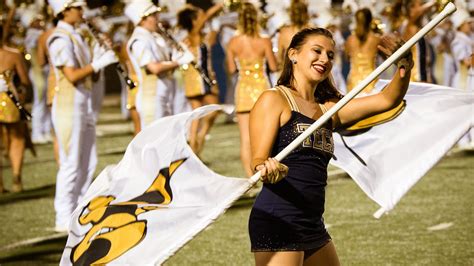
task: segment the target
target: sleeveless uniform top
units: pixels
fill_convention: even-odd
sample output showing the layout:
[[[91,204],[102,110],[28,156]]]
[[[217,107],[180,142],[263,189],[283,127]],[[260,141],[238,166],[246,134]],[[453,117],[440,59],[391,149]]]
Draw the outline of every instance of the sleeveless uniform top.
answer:
[[[348,76],[347,83],[347,89],[348,91],[352,90],[355,86],[368,76],[375,68],[375,57],[368,57],[367,55],[358,52],[356,55],[350,58],[351,62],[350,67],[350,72]],[[366,88],[364,88],[363,92],[367,93],[371,92],[374,87],[377,80],[372,81]]]
[[[210,86],[205,82],[196,68],[191,64],[186,64],[181,67],[183,78],[185,93],[186,98],[193,98],[203,96],[208,94],[212,94],[217,95],[218,93],[216,85]],[[210,77],[209,64],[210,66],[210,54],[206,45],[202,44],[198,47],[189,47],[190,50],[194,55],[196,59],[197,63],[207,77]]]
[[[334,148],[332,137],[332,127],[330,121],[317,130],[286,157],[281,162],[289,167],[288,176],[275,184],[264,184],[261,192],[257,198],[250,214],[249,229],[252,251],[283,251],[288,250],[301,251],[318,249],[326,244],[331,239],[325,228],[322,216],[324,211],[325,197],[325,189],[327,182],[327,165],[332,156]],[[290,104],[292,111],[291,119],[279,129],[278,134],[272,150],[271,157],[275,156],[312,124],[315,120],[300,113],[298,108],[288,88],[280,86],[278,88],[285,96]],[[320,105],[321,110],[325,113],[325,107]]]
[[[14,89],[12,81],[13,77],[13,70],[6,70],[0,74],[0,123],[14,123],[19,122],[21,117],[18,109],[10,98],[7,94],[8,90],[12,91],[12,93],[16,94],[16,90]]]
[[[239,76],[235,91],[235,100],[236,112],[250,112],[253,106],[263,91],[270,88],[269,80],[265,73],[266,68],[265,67],[264,59],[262,58],[260,59],[249,60],[239,59],[238,62]]]

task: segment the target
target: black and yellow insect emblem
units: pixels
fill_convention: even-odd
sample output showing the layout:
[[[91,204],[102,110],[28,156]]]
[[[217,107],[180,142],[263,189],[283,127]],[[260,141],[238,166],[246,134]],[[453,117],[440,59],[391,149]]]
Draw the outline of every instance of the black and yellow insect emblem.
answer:
[[[174,162],[167,168],[161,169],[154,181],[151,185],[143,194],[128,201],[110,204],[116,198],[112,195],[106,196],[100,196],[91,200],[88,205],[84,207],[77,221],[82,225],[92,224],[91,229],[86,233],[81,242],[72,248],[70,259],[74,265],[106,264],[117,258],[141,242],[146,235],[147,229],[147,220],[139,220],[138,215],[150,211],[158,209],[158,206],[151,206],[139,207],[139,205],[154,204],[167,205],[172,201],[173,195],[170,186],[170,178],[175,171],[186,159],[182,159]]]

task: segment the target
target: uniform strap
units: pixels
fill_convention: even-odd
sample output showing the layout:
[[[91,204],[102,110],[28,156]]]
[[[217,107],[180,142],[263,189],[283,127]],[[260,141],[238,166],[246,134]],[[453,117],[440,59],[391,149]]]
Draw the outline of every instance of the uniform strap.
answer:
[[[319,105],[321,109],[323,114],[327,112],[327,109],[325,105],[323,104],[319,104]]]
[[[282,93],[285,97],[289,104],[292,111],[300,112],[299,111],[299,109],[293,97],[293,96],[287,87],[281,85],[276,87],[278,90],[282,92]]]

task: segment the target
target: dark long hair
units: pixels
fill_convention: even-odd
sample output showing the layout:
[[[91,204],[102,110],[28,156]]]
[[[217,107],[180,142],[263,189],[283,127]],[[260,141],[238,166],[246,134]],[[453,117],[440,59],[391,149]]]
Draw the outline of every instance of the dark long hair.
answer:
[[[366,40],[371,29],[370,28],[372,20],[372,15],[371,11],[367,8],[363,8],[358,10],[355,14],[356,27],[355,28],[355,34],[360,41],[361,43],[365,43]]]
[[[320,35],[329,38],[334,41],[332,35],[330,31],[324,28],[305,28],[294,35],[288,48],[284,59],[283,69],[281,74],[277,82],[277,85],[282,85],[287,87],[292,88],[294,84],[293,65],[288,55],[288,51],[293,48],[293,49],[300,50],[301,48],[306,42],[309,36],[316,35]],[[317,85],[314,96],[319,103],[323,103],[333,98],[342,98],[342,96],[336,89],[329,76]]]
[[[198,15],[199,9],[195,7],[190,5],[186,5],[186,7],[180,10],[177,15],[178,21],[177,20],[178,27],[179,27],[188,31],[189,32],[191,32],[193,28],[193,20],[195,20],[196,19]]]

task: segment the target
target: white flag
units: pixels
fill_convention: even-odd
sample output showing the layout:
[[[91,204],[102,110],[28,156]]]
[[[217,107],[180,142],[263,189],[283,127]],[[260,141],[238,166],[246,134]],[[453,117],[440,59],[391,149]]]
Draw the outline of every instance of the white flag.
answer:
[[[161,263],[221,214],[233,202],[228,200],[236,198],[249,188],[249,180],[242,178],[230,178],[219,175],[208,169],[194,154],[186,142],[185,136],[190,122],[212,111],[219,110],[219,105],[201,107],[194,111],[160,119],[147,127],[132,140],[119,164],[105,168],[92,184],[84,198],[73,214],[66,246],[61,259],[61,265],[78,264],[82,265],[99,264],[122,265],[152,265]]]
[[[456,144],[459,139],[474,125],[474,94],[453,88],[423,83],[411,83],[403,103],[393,111],[365,121],[365,128],[358,131],[349,131],[334,134],[335,150],[335,156],[330,163],[346,171],[369,197],[382,207],[376,215],[376,217],[393,208],[405,193]],[[389,82],[385,80],[377,82],[376,89],[382,88]]]

